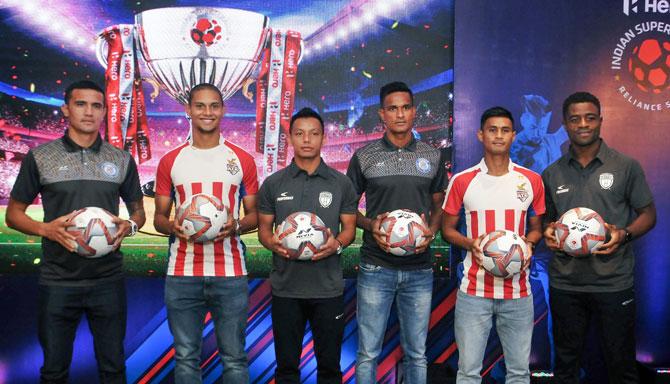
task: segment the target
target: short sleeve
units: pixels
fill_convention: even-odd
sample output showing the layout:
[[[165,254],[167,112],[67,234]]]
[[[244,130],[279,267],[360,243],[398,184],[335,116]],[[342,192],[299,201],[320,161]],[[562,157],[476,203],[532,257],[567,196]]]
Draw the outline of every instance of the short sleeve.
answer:
[[[39,171],[32,151],[29,151],[25,158],[23,160],[18,174],[10,195],[12,199],[13,199],[26,204],[30,204],[33,202],[40,192],[42,187],[40,180]]]
[[[244,195],[253,195],[257,194],[259,186],[258,182],[257,169],[254,161],[252,156],[248,154],[248,159],[243,164],[243,175],[242,186],[244,190]]]
[[[653,202],[653,196],[647,181],[643,170],[640,164],[635,160],[633,160],[630,169],[630,173],[626,187],[626,196],[631,205],[634,209],[639,209],[647,206]]]
[[[360,164],[357,153],[355,153],[350,160],[346,174],[351,181],[355,192],[358,196],[362,195],[365,191],[366,187],[366,181],[360,166]]]
[[[343,177],[343,199],[341,211],[340,213],[345,214],[354,214],[357,212],[359,199],[354,189],[352,182],[347,177]]]
[[[272,178],[268,177],[263,183],[258,191],[257,195],[257,199],[258,209],[260,213],[267,214],[275,215],[275,209],[274,200],[272,196],[271,187],[270,185]]]
[[[442,192],[446,189],[448,185],[448,181],[446,169],[446,150],[440,150],[440,155],[439,160],[437,166],[438,167],[437,172],[431,183],[430,190],[431,193],[435,193]]]
[[[157,173],[155,183],[155,191],[156,195],[165,196],[171,196],[173,187],[171,177],[171,167],[174,160],[165,156],[159,161],[157,169]]]
[[[545,208],[546,206],[545,214],[543,218],[543,225],[545,226],[557,220],[557,211],[551,193],[551,188],[546,187],[550,185],[549,181],[549,177],[547,171],[545,170],[542,175],[544,189],[545,201]]]
[[[448,185],[446,195],[443,206],[443,211],[448,214],[454,216],[458,216],[463,204],[464,190],[460,177],[454,177]]]
[[[130,156],[128,156],[128,163],[126,176],[120,188],[120,194],[125,203],[129,203],[136,202],[142,199],[143,197],[140,184],[139,176],[136,164],[134,159]]]

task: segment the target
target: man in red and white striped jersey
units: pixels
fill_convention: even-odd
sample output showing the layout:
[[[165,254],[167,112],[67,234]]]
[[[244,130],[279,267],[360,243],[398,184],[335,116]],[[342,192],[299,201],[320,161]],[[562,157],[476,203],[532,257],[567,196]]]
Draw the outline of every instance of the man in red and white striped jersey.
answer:
[[[248,383],[248,370],[247,357],[244,349],[248,300],[248,289],[244,253],[246,248],[238,235],[257,228],[256,197],[258,186],[256,166],[253,157],[243,149],[221,137],[220,122],[226,111],[220,92],[213,84],[199,84],[191,90],[186,111],[192,122],[192,139],[170,151],[161,159],[157,170],[154,226],[160,233],[170,234],[169,261],[165,289],[165,297],[169,325],[174,338],[175,352],[175,382],[201,383],[200,358],[203,326],[207,312],[211,313],[220,354],[224,364],[223,381],[227,383]],[[173,202],[177,207],[198,193],[213,195],[220,199],[228,209],[228,220],[213,242],[195,243],[189,239],[175,220],[169,220]],[[244,207],[245,217],[239,218],[240,204]]]
[[[502,344],[507,371],[506,383],[530,383],[529,361],[534,315],[528,267],[534,246],[541,238],[541,216],[545,211],[544,189],[540,175],[511,162],[509,152],[515,137],[512,114],[502,107],[492,107],[482,114],[480,130],[476,133],[484,148],[484,158],[476,165],[453,176],[447,190],[447,195],[443,208],[444,212],[442,230],[445,240],[468,251],[462,264],[463,273],[457,298],[455,313],[455,336],[459,351],[457,383],[480,383],[482,362],[494,314],[496,318],[496,329]],[[508,278],[497,277],[485,271],[482,265],[483,256],[479,241],[489,232],[502,229],[512,231],[524,237],[528,245],[528,256],[522,266],[521,272]],[[464,236],[456,229],[462,214],[464,216],[467,232]]]

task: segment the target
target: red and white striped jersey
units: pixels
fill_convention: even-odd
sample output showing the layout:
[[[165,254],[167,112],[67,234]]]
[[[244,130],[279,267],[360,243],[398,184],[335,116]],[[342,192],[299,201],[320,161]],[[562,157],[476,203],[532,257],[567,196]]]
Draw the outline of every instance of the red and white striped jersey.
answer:
[[[172,197],[177,207],[193,195],[203,193],[214,195],[222,201],[234,218],[239,218],[239,211],[242,197],[257,194],[258,186],[256,166],[252,155],[234,144],[221,138],[218,146],[207,149],[197,149],[188,142],[170,151],[162,157],[157,168],[156,195]],[[245,247],[238,235],[217,242],[201,243],[186,242],[178,238],[172,238],[169,247],[169,261],[167,274],[171,276],[241,276],[247,274],[244,256]]]
[[[448,187],[443,209],[447,214],[457,216],[463,210],[468,238],[476,238],[491,231],[504,229],[516,232],[520,235],[525,235],[527,218],[532,216],[545,214],[545,200],[543,183],[540,175],[528,169],[515,164],[510,161],[508,174],[500,176],[487,175],[488,169],[483,159],[480,163],[453,176]],[[528,296],[531,292],[528,271],[524,270],[508,279],[493,276],[485,271],[483,267],[476,263],[469,250],[463,262],[464,275],[460,285],[461,292],[480,297],[499,299],[510,299]]]

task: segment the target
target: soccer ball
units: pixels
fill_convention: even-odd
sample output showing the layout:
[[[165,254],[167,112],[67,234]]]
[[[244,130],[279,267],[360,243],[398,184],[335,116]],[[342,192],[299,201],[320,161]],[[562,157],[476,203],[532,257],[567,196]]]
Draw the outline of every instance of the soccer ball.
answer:
[[[113,215],[105,209],[94,207],[86,207],[76,211],[68,220],[70,224],[66,230],[75,237],[77,247],[75,252],[83,257],[92,258],[98,258],[104,256],[109,253],[114,249],[114,237],[117,231],[117,227],[113,222]]]
[[[196,21],[191,30],[191,37],[194,42],[199,45],[211,46],[215,42],[221,39],[222,35],[221,34],[222,28],[215,19],[210,20],[206,18],[201,18]]]
[[[386,240],[390,245],[390,253],[397,256],[404,256],[411,255],[416,253],[416,247],[424,241],[423,236],[426,230],[427,225],[419,215],[407,209],[399,209],[391,212],[383,219],[380,225],[380,229],[386,236]]]
[[[523,264],[527,257],[527,245],[523,239],[517,233],[506,230],[497,230],[487,233],[482,239],[480,245],[483,252],[483,260],[482,267],[489,273],[495,276],[503,278],[509,278],[520,272]]]
[[[560,248],[567,253],[573,256],[582,256],[590,254],[593,249],[603,244],[606,239],[606,229],[602,217],[596,212],[588,208],[578,207],[569,210],[562,215],[556,224],[555,229],[556,240]]]
[[[670,42],[664,41],[663,42],[653,38],[645,39],[640,45],[635,46],[628,60],[628,69],[635,81],[638,88],[646,92],[652,92],[658,95],[670,86]]]
[[[285,219],[277,228],[278,237],[281,242],[283,247],[287,249],[289,257],[293,259],[304,260],[310,260],[317,253],[319,249],[328,239],[328,235],[327,228],[322,220],[316,214],[307,212],[295,212],[285,218]]]
[[[199,243],[203,243],[213,241],[228,219],[228,213],[226,208],[217,197],[206,194],[196,194],[182,204],[177,211],[176,218],[178,224],[183,228],[183,232],[193,241]]]

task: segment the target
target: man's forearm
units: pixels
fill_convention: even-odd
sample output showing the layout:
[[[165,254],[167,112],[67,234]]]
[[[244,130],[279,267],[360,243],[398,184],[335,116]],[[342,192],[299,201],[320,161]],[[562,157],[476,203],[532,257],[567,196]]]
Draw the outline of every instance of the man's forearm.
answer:
[[[470,239],[464,236],[458,231],[455,229],[443,229],[443,236],[445,240],[451,244],[456,246],[467,250],[471,248],[474,241],[473,239]]]
[[[44,223],[35,220],[28,216],[25,212],[26,207],[28,206],[10,199],[10,201],[7,208],[5,221],[8,227],[28,235],[32,235],[44,237],[44,228],[43,230]]]
[[[142,200],[131,203],[127,205],[128,210],[129,214],[129,219],[133,221],[137,224],[138,229],[142,228],[146,221],[146,215],[143,206]]]
[[[356,226],[362,229],[367,231],[371,231],[372,229],[372,219],[370,219],[366,217],[359,211],[357,211],[356,216]]]
[[[159,214],[155,214],[154,219],[154,226],[157,231],[164,234],[169,235],[173,235],[173,227],[171,222],[168,217]],[[138,225],[139,227],[139,222]]]
[[[239,231],[240,233],[244,233],[252,231],[258,228],[258,220],[257,215],[255,212],[247,214],[239,221],[240,228],[239,226]]]

